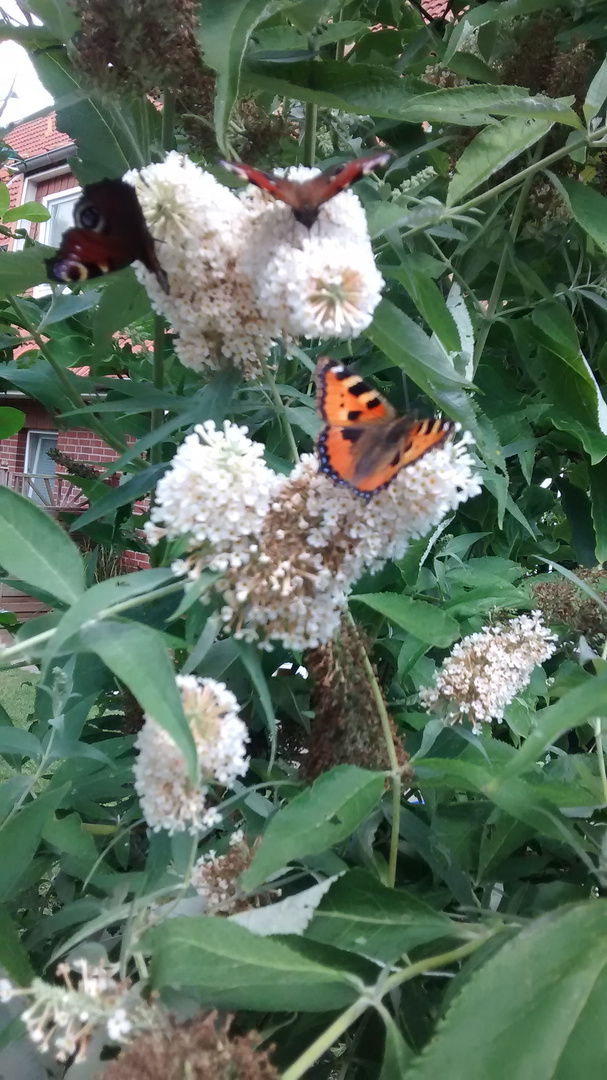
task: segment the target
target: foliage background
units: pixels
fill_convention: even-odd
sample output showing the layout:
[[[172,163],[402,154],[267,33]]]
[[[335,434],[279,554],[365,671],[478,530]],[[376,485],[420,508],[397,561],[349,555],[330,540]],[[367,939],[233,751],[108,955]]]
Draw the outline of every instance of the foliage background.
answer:
[[[605,577],[600,566],[607,556],[607,429],[602,391],[607,373],[606,31],[603,0],[501,0],[451,9],[452,18],[424,21],[419,5],[388,0],[205,0],[201,5],[30,0],[26,9],[40,21],[0,31],[25,45],[56,104],[59,127],[76,141],[75,173],[82,184],[140,167],[174,146],[213,169],[219,152],[269,167],[362,153],[379,138],[397,154],[383,181],[359,185],[387,289],[365,340],[322,348],[374,378],[397,406],[440,409],[473,433],[483,465],[484,493],[380,574],[361,581],[353,601],[388,708],[411,758],[397,829],[396,888],[387,867],[394,806],[385,788],[385,760],[368,769],[337,759],[311,789],[293,763],[292,743],[315,745],[314,710],[322,709],[322,692],[297,672],[302,659],[279,648],[267,656],[224,635],[193,585],[175,584],[161,549],[151,570],[98,582],[95,568],[107,554],[144,547],[132,506],[152,489],[185,433],[204,418],[244,421],[278,469],[291,463],[288,427],[300,449],[310,449],[317,427],[310,374],[319,351],[312,342],[274,358],[281,410],[264,382],[243,384],[223,372],[205,380],[182,367],[132,271],[39,300],[22,293],[45,278],[46,249],[35,243],[0,257],[1,380],[58,411],[60,424],[90,426],[121,454],[112,467],[128,475],[119,489],[74,475],[92,505],[76,522],[86,553],[33,505],[1,487],[0,563],[19,587],[52,602],[53,612],[20,629],[3,662],[35,662],[41,669],[34,710],[25,728],[0,712],[0,748],[9,774],[0,785],[0,961],[21,984],[83,943],[100,943],[132,973],[134,959],[179,1016],[206,1005],[236,1011],[239,1027],[262,1030],[285,1077],[393,1078],[602,1077],[604,1071],[607,943],[605,812],[607,792],[602,736],[607,698]],[[191,842],[145,832],[131,784],[136,703],[185,740],[185,723],[173,681],[174,669],[225,679],[241,703],[254,740],[251,772],[234,803],[251,838],[265,836],[242,889],[257,890],[277,873],[286,898],[340,873],[304,930],[265,938],[220,917],[177,918],[146,937],[144,911],[187,877]],[[500,617],[539,606],[559,635],[559,652],[506,711],[505,723],[476,737],[423,714],[415,700],[453,641]],[[39,347],[16,362],[11,351],[24,330]],[[132,341],[156,341],[137,355],[112,336],[127,327]],[[67,1073],[75,1080],[103,1068],[94,1060]],[[14,1022],[0,1036],[5,1046],[22,1031]],[[81,396],[101,390],[106,395],[91,408]],[[20,421],[0,411],[4,435]],[[225,850],[218,834],[199,848]],[[165,102],[160,112],[146,95],[154,90]],[[85,364],[91,376],[78,378],[69,368]]]

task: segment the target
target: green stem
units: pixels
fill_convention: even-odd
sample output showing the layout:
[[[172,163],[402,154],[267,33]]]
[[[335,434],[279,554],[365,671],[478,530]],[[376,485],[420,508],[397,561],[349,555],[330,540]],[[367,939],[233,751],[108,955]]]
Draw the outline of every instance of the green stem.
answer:
[[[401,772],[388,713],[385,704],[382,692],[366,650],[359,637],[359,643],[363,659],[363,664],[369,683],[380,721],[391,771],[392,811],[391,835],[387,883],[388,887],[394,887],[396,878],[401,810]],[[352,626],[356,629],[356,624],[350,612],[348,612],[348,618]]]
[[[317,104],[307,103],[305,109],[303,147],[303,164],[311,168],[315,163],[318,108]],[[318,43],[313,35],[308,38],[308,47],[317,54],[318,50]],[[318,59],[316,54],[311,63]]]
[[[175,99],[175,94],[173,90],[165,90],[164,95],[162,114],[162,128],[161,132],[162,144],[163,149],[167,152],[174,149]]]
[[[290,423],[288,419],[285,406],[277,389],[273,374],[264,356],[260,353],[259,355],[260,363],[268,388],[280,418],[283,429],[289,445],[292,460],[295,464],[299,462],[299,453]]]
[[[599,771],[601,782],[603,804],[607,806],[607,776],[602,735],[602,719],[599,717],[594,720],[596,750],[598,761]]]
[[[366,998],[360,998],[335,1020],[282,1075],[282,1080],[298,1080],[308,1072],[319,1058],[331,1048],[345,1031],[365,1012],[369,1004]]]
[[[177,592],[184,588],[184,579],[179,579],[169,583],[163,587],[145,594],[135,596],[100,611],[92,618],[89,622],[101,621],[115,616],[140,605]],[[55,632],[55,628],[31,637],[25,641],[16,643],[0,651],[0,663],[13,656],[22,653],[28,653],[31,649],[32,645],[39,644],[51,638]]]
[[[508,246],[504,245],[485,314],[485,321],[481,327],[475,345],[473,357],[473,376],[476,371],[484,350],[498,304],[500,300],[506,273],[510,251]],[[535,170],[527,175],[519,194],[509,230],[510,240],[514,242],[518,233],[531,187],[535,179],[536,174]],[[542,139],[536,151],[536,161],[538,160],[545,141]]]
[[[607,134],[607,124],[590,134],[583,132],[568,144],[530,165],[517,174],[510,177],[494,187],[463,203],[450,208],[441,213],[431,222],[427,221],[408,230],[404,235],[408,237],[424,231],[428,228],[430,224],[435,225],[441,223],[477,207],[514,187],[524,180],[549,166],[584,145],[592,147],[600,143]]]
[[[476,951],[493,936],[493,932],[479,935],[472,940],[457,948],[410,965],[386,979],[385,975],[381,975],[375,987],[370,988],[354,1003],[338,1017],[282,1075],[282,1080],[297,1080],[306,1074],[320,1057],[329,1050],[368,1007],[373,1007],[382,1012],[382,998],[397,987],[425,973],[464,959]]]
[[[303,146],[303,165],[310,167],[314,166],[315,162],[317,122],[318,105],[309,102],[305,107],[304,133]]]
[[[164,317],[155,313],[154,320],[153,374],[153,384],[155,389],[162,391],[164,384]],[[151,429],[155,430],[160,427],[164,419],[164,410],[158,406],[151,411]],[[153,465],[161,463],[162,442],[158,442],[150,448],[150,464]]]
[[[89,419],[89,425],[110,447],[121,454],[127,450],[127,445],[121,440],[116,438],[103,422],[96,417],[91,409],[87,408],[81,396],[73,385],[66,370],[57,362],[39,333],[34,329],[18,299],[14,296],[9,296],[8,299],[21,324],[35,343],[55,373],[71,403],[78,409],[84,411]],[[142,460],[139,467],[145,467]]]
[[[390,976],[382,986],[382,997],[397,987],[429,971],[438,969],[468,957],[474,953],[494,935],[495,931],[478,935],[463,945],[428,959],[423,959]]]

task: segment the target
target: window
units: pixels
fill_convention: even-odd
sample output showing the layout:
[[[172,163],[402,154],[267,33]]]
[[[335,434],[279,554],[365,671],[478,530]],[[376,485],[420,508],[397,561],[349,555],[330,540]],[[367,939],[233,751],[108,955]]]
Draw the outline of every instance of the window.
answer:
[[[50,495],[52,491],[52,479],[55,475],[55,462],[48,455],[48,449],[57,448],[58,440],[58,433],[53,431],[29,431],[27,435],[25,462],[25,474],[33,474],[38,478],[24,481],[23,494],[42,504],[47,505],[52,501]],[[45,479],[49,477],[49,482]]]
[[[39,239],[48,246],[58,247],[63,233],[73,225],[73,208],[80,195],[80,188],[74,188],[46,196],[41,200],[50,212],[50,219],[41,225]]]

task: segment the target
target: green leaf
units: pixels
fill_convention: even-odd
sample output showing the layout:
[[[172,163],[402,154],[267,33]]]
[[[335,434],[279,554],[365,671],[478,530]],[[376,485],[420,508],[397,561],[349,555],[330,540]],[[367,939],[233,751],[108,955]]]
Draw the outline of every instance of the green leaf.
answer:
[[[124,483],[115,488],[106,489],[107,493],[76,519],[72,526],[72,531],[77,531],[120,507],[137,500],[151,491],[156,485],[161,476],[167,471],[170,463],[166,462],[151,466],[137,473]]]
[[[405,288],[420,313],[437,336],[447,351],[456,352],[460,350],[461,344],[457,326],[441,292],[435,282],[425,274],[409,267],[406,263],[396,268],[387,268],[383,271],[386,278],[398,280]]]
[[[23,807],[0,829],[0,903],[4,903],[15,895],[19,887],[19,880],[29,867],[38,847],[43,830],[49,817],[59,806],[72,786],[68,783],[56,789],[48,791]]]
[[[231,153],[225,137],[232,109],[238,93],[242,60],[251,35],[258,24],[288,5],[289,0],[206,0],[200,11],[200,22],[199,39],[206,63],[217,72],[215,111],[215,125],[218,144],[223,153]]]
[[[351,601],[359,601],[377,611],[427,644],[443,647],[448,647],[461,636],[459,624],[455,619],[440,608],[426,601],[412,598],[402,594],[385,592],[373,594],[356,594],[350,597]]]
[[[21,293],[48,279],[45,260],[54,254],[54,249],[40,244],[36,244],[22,251],[10,252],[0,250],[0,296]]]
[[[5,212],[3,216],[4,223],[8,223],[21,220],[26,220],[32,222],[43,222],[49,220],[50,216],[49,210],[40,202],[33,201],[21,204]]]
[[[141,946],[152,951],[151,979],[154,987],[195,988],[197,997],[202,1003],[218,1007],[281,1011],[298,1010],[314,1012],[342,1008],[356,999],[357,992],[345,973],[309,960],[284,944],[267,937],[260,937],[230,921],[211,917],[173,918],[146,935]]]
[[[554,7],[553,0],[492,0],[468,12],[458,22],[450,36],[448,45],[442,62],[447,65],[456,52],[468,42],[475,38],[475,31],[480,27],[489,23],[504,21],[509,21],[519,16]]]
[[[92,318],[92,332],[95,348],[109,352],[111,351],[111,338],[115,331],[120,330],[145,317],[150,312],[150,303],[144,286],[138,282],[133,271],[129,269],[112,276],[112,280],[107,282],[103,290],[96,310]]]
[[[164,728],[181,750],[187,763],[192,780],[196,775],[197,762],[195,745],[190,728],[185,717],[173,667],[159,633],[139,623],[109,620],[85,626],[81,631],[81,638],[84,646],[98,655],[110,670],[128,687],[146,713],[152,716],[160,726]]]
[[[532,922],[490,958],[465,982],[432,1041],[405,1075],[407,1080],[435,1080],[446,1075],[452,1080],[556,1080],[567,1080],[582,1075],[587,1080],[602,1080],[604,1073],[604,1036],[595,1019],[607,1010],[607,937],[603,931],[607,917],[607,903],[600,899],[559,910]]]
[[[271,758],[273,759],[276,752],[276,737],[277,729],[276,716],[267,682],[260,659],[260,653],[249,643],[238,640],[236,643],[239,657],[249,676],[257,694],[264,713],[271,740],[272,750]]]
[[[607,407],[593,373],[579,347],[575,325],[565,309],[556,303],[539,304],[533,311],[532,320],[511,321],[509,325],[517,343],[525,355],[525,367],[551,406],[548,416],[554,426],[575,436],[583,444],[594,465],[607,455]]]
[[[132,113],[126,100],[112,106],[103,104],[100,97],[90,97],[80,88],[76,74],[65,53],[57,49],[34,52],[31,58],[41,82],[57,103],[57,126],[76,142],[79,156],[85,164],[76,166],[78,178],[83,184],[109,176],[120,176],[131,167],[142,167],[146,162],[138,145],[136,128]],[[153,120],[154,107],[149,104],[149,116]]]
[[[97,583],[87,590],[63,615],[43,655],[42,668],[45,676],[59,654],[75,646],[75,642],[69,640],[80,630],[83,625],[96,619],[114,606],[138,596],[144,596],[175,579],[170,568],[156,568],[118,576]]]
[[[583,107],[584,118],[588,126],[601,109],[607,97],[607,57],[603,62],[592,80],[588,89]]]
[[[384,789],[385,777],[383,773],[368,771],[352,765],[344,765],[334,768],[317,779],[312,786],[297,796],[270,820],[251,865],[242,877],[242,887],[247,890],[254,889],[290,862],[325,850],[345,839],[363,822],[380,800]]]
[[[22,428],[25,422],[25,413],[18,409],[3,405],[0,409],[0,439],[8,439]]]
[[[18,928],[4,908],[0,908],[0,964],[5,970],[10,978],[19,986],[27,986],[31,981],[34,974],[28,955],[22,943]]]
[[[592,516],[596,539],[596,547],[595,551],[597,562],[602,563],[607,562],[607,458],[600,463],[589,468]]]
[[[2,525],[0,532],[0,564],[10,573],[35,587],[42,589],[64,603],[71,604],[85,590],[84,566],[78,549],[60,526],[31,500],[23,497],[7,487],[0,486],[0,518]]]
[[[457,161],[455,172],[447,193],[446,206],[453,206],[467,194],[482,183],[542,137],[551,129],[554,121],[541,118],[523,118],[513,117],[487,126],[467,145]]]
[[[100,294],[98,290],[91,289],[80,293],[62,293],[58,292],[54,294],[50,307],[43,317],[38,327],[39,332],[50,325],[60,322],[90,309],[97,304]]]
[[[33,970],[16,925],[5,908],[0,907],[0,965],[18,986],[27,986],[33,978]]]
[[[318,44],[321,48],[330,43],[346,39],[352,41],[361,34],[368,33],[369,29],[367,23],[355,20],[343,19],[324,26],[315,36]]]
[[[0,183],[0,217],[2,217],[8,209],[10,205],[10,193],[6,183]]]
[[[517,751],[512,761],[507,764],[505,771],[509,774],[517,775],[542,758],[549,748],[568,730],[580,726],[596,715],[601,715],[604,711],[607,698],[607,668],[590,680],[566,693],[554,704],[534,714],[534,728],[522,747]]]
[[[381,1013],[386,1029],[386,1033],[382,1068],[379,1080],[402,1080],[408,1067],[413,1059],[413,1052],[406,1042],[394,1021],[386,1011]]]
[[[30,732],[17,727],[0,727],[0,754],[15,754],[32,759],[36,759],[42,755],[42,747],[39,740]]]
[[[578,181],[565,177],[558,176],[558,186],[564,193],[574,218],[585,232],[591,237],[603,252],[607,252],[607,198],[598,191]]]
[[[431,90],[423,80],[400,75],[386,68],[364,63],[348,64],[336,60],[304,61],[277,64],[249,59],[242,66],[242,80],[251,86],[321,106],[412,123],[443,122],[475,126],[489,121],[493,115],[532,117],[561,122],[573,127],[582,127],[579,118],[569,105],[540,95],[530,97],[524,87],[481,85]]]
[[[430,387],[450,390],[464,386],[466,382],[459,374],[443,350],[411,319],[390,301],[383,299],[377,307],[372,325],[366,333],[370,340],[399,366],[403,368],[420,388],[430,393]]]
[[[372,874],[355,868],[339,878],[323,898],[306,933],[306,937],[367,956],[385,963],[396,961],[404,953],[420,945],[457,934],[457,927],[446,915],[436,911],[405,890],[386,888]]]

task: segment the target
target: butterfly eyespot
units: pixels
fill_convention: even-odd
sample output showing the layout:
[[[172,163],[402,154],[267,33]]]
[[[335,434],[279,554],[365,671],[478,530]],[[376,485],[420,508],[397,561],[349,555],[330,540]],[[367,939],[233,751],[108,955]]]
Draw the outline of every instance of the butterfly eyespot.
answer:
[[[75,221],[77,226],[94,231],[100,231],[104,225],[103,217],[94,205],[86,203],[80,207],[76,206],[74,214]]]
[[[89,276],[89,272],[87,268],[83,263],[78,262],[74,262],[66,265],[63,269],[62,279],[67,281],[76,282],[87,280]]]

